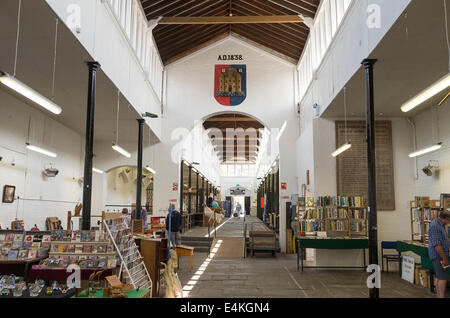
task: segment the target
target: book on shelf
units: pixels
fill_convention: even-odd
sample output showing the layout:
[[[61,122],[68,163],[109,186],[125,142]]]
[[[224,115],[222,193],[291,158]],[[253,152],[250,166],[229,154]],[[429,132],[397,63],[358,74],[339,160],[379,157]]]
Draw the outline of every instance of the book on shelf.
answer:
[[[447,210],[450,209],[450,194],[442,193],[440,196],[440,205],[443,209]]]
[[[18,258],[19,250],[17,249],[13,249],[9,250],[8,256],[8,260],[17,260]]]
[[[314,198],[307,198],[299,197],[297,207],[298,219],[298,232],[313,232],[322,231],[331,232],[335,235],[345,234],[349,236],[353,233],[358,236],[367,235],[367,230],[368,210],[363,196],[322,196]]]
[[[415,199],[416,207],[425,207],[429,205],[430,198],[427,196],[416,196]]]

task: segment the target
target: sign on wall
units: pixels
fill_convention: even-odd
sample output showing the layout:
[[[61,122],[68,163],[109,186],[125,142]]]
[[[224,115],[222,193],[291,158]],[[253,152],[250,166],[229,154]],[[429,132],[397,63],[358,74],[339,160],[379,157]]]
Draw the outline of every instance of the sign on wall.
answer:
[[[178,182],[173,182],[172,189],[172,191],[178,191]]]
[[[345,125],[344,121],[336,121],[336,148],[350,141],[353,147],[336,158],[337,186],[337,194],[341,196],[364,196],[366,201],[368,198],[367,154],[366,131],[366,125],[365,121],[351,121],[347,122],[347,132],[345,132]],[[391,121],[376,121],[375,126],[376,156],[377,208],[381,211],[391,211],[395,210],[395,199],[394,176]]]
[[[414,272],[415,268],[415,259],[412,257],[407,256],[403,256],[402,259],[402,279],[414,284],[414,280],[415,276]]]
[[[241,104],[245,100],[247,93],[246,70],[246,65],[215,65],[215,74],[214,78],[215,82],[214,89],[214,96],[218,103],[225,106],[236,106]]]

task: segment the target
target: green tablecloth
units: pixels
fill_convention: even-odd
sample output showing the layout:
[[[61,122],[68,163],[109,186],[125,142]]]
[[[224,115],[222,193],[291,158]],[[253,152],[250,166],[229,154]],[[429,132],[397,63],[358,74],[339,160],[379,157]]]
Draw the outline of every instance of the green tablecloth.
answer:
[[[428,246],[415,244],[411,242],[405,241],[397,241],[396,246],[396,250],[399,252],[412,252],[416,254],[421,257],[421,267],[425,269],[432,270],[434,270],[433,265],[429,257],[428,250]]]
[[[368,248],[368,239],[329,239],[307,238],[297,238],[298,245],[299,243],[299,248],[327,249],[333,250],[336,249],[364,249]]]
[[[148,289],[142,289],[140,290],[132,290],[128,292],[124,293],[129,297],[127,298],[143,298],[146,294],[150,292],[150,290]],[[103,296],[103,292],[101,289],[100,291],[96,291],[95,296],[92,298],[104,298]],[[79,297],[74,296],[71,298],[88,298],[85,296],[83,296],[83,292]]]

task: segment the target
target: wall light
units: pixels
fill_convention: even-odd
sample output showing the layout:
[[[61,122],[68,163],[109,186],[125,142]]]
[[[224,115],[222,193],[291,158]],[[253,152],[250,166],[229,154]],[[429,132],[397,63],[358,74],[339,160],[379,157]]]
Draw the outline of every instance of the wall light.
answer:
[[[403,112],[408,112],[434,96],[442,91],[446,89],[450,86],[450,72],[441,79],[407,102],[400,107]]]
[[[287,126],[287,121],[285,121],[282,126],[276,138],[277,141],[279,141],[285,130]]]
[[[428,153],[436,151],[442,148],[442,143],[439,143],[435,145],[409,154],[409,157],[412,158],[420,156]]]
[[[131,158],[131,154],[127,151],[118,145],[117,144],[113,144],[112,147],[114,150],[118,152],[124,156],[128,158]]]
[[[31,145],[28,143],[25,144],[27,145],[26,148],[28,149],[45,155],[51,157],[56,158],[57,156],[57,154],[39,147],[32,145]]]
[[[62,108],[54,103],[50,100],[34,90],[6,72],[0,71],[0,83],[8,87],[23,96],[44,108],[53,113],[58,115],[62,112]]]
[[[352,144],[348,142],[333,152],[332,155],[334,157],[336,157],[346,151],[352,147]]]

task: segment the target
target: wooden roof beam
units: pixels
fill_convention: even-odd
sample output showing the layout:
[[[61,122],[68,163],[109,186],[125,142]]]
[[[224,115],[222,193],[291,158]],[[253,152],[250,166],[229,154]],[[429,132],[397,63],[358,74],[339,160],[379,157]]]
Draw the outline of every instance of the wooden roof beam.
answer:
[[[206,120],[205,122],[235,122],[233,121],[240,122],[257,122],[259,121],[255,119],[250,117],[235,117],[237,118],[231,117],[214,117],[216,118],[211,118]]]
[[[169,24],[252,24],[256,23],[260,24],[269,23],[302,23],[304,20],[297,15],[275,15],[271,16],[229,16],[197,17],[164,17],[157,23],[162,25]]]
[[[170,56],[165,60],[164,61],[164,65],[167,65],[172,63],[195,52],[212,44],[228,36],[229,36],[228,31],[228,29],[226,33],[218,34],[212,38],[205,40],[204,42],[194,46],[181,53],[171,56]]]
[[[223,33],[225,26],[209,26],[206,28],[198,31],[193,34],[193,38],[191,37],[185,37],[181,39],[177,42],[173,44],[166,46],[158,46],[159,52],[164,56],[166,56],[174,53],[177,54],[182,52],[201,43],[206,39],[210,39],[213,36]]]
[[[199,25],[164,25],[165,29],[159,29],[154,32],[154,37],[157,42],[162,41],[168,38],[172,38],[175,34],[186,34],[186,33],[190,34],[194,29],[199,27]],[[223,15],[226,11],[226,6],[220,5],[209,11],[209,16]]]
[[[258,4],[251,0],[237,0],[235,7],[244,8],[252,13],[261,15],[274,14],[280,14],[282,15],[287,13],[281,11],[276,11],[268,5],[258,1]],[[282,28],[290,30],[293,32],[297,32],[304,35],[305,39],[306,39],[309,33],[309,29],[303,24],[274,24],[275,26],[284,27]]]

